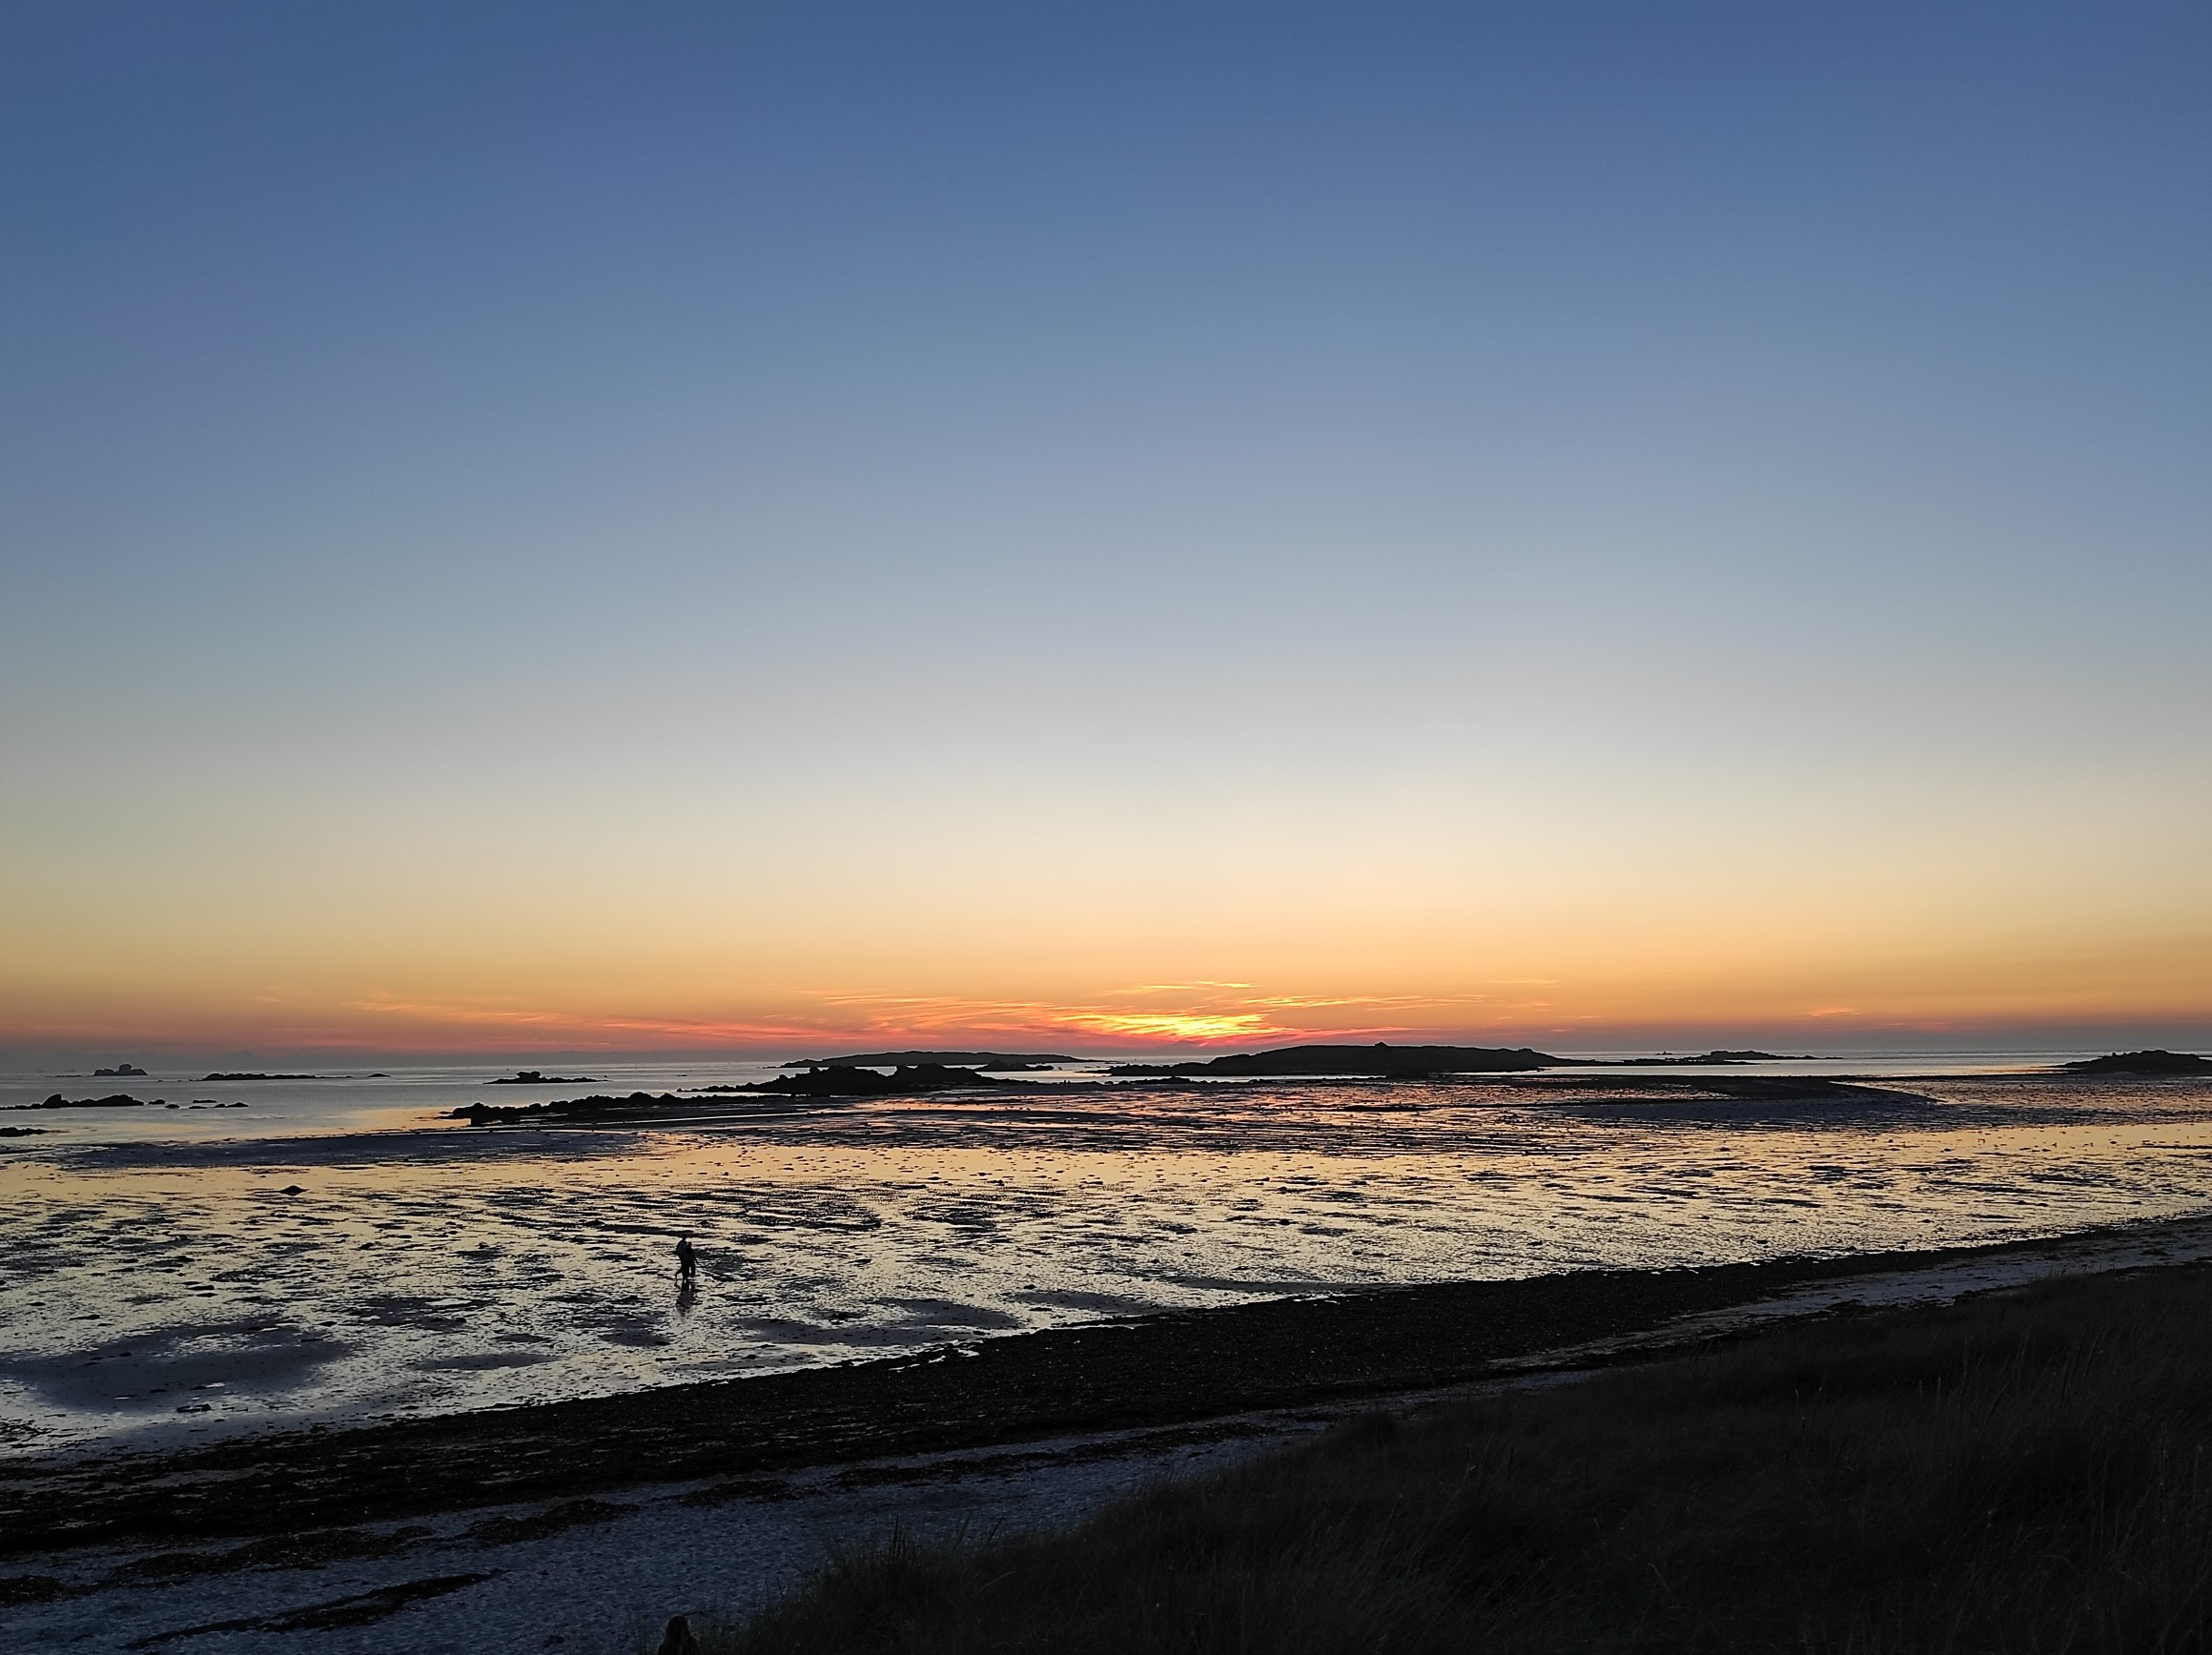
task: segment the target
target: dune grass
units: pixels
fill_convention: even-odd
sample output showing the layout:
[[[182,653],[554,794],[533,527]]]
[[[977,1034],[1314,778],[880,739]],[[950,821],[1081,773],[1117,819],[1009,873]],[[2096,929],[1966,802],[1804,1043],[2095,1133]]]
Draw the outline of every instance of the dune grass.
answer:
[[[708,1642],[710,1655],[952,1654],[1015,1651],[1280,1655],[1350,1651],[2168,1651],[2206,1647],[2212,1545],[2212,1271],[2177,1269],[1970,1301],[1956,1308],[1848,1317],[1583,1382],[1362,1420],[1219,1474],[1153,1489],[1067,1531],[961,1544],[893,1543],[835,1560],[796,1595]]]

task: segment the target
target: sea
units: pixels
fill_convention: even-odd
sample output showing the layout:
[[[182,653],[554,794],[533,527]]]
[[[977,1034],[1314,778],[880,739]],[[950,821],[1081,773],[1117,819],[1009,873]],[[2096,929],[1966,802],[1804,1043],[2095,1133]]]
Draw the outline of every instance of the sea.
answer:
[[[508,1071],[461,1065],[332,1069],[309,1078],[214,1080],[199,1073],[0,1075],[0,1125],[37,1131],[0,1138],[0,1455],[181,1445],[239,1432],[483,1409],[924,1351],[946,1359],[999,1334],[1156,1311],[1406,1283],[1984,1243],[2212,1212],[2212,1084],[2199,1079],[2089,1079],[2054,1073],[2052,1053],[1860,1053],[1710,1072],[1864,1080],[1872,1095],[1778,1104],[1651,1086],[1698,1078],[1697,1069],[1608,1070],[1601,1092],[1556,1093],[1516,1081],[1261,1081],[1165,1088],[1114,1083],[1096,1062],[1068,1063],[989,1091],[869,1100],[717,1099],[695,1089],[763,1079],[774,1065],[697,1058],[569,1069],[589,1083],[494,1085]],[[449,1110],[641,1090],[701,1099],[661,1125],[480,1128],[448,1117]],[[17,1106],[119,1090],[160,1107],[47,1112]],[[700,1257],[696,1283],[680,1281],[672,1249],[687,1234]]]

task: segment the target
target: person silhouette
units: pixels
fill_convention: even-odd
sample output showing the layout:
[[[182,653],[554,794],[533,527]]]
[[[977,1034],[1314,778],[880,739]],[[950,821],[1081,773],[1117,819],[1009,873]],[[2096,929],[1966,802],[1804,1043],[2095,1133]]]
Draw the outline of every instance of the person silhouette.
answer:
[[[687,1234],[680,1237],[675,1251],[679,1268],[679,1279],[681,1284],[691,1284],[695,1282],[697,1270],[697,1256]]]

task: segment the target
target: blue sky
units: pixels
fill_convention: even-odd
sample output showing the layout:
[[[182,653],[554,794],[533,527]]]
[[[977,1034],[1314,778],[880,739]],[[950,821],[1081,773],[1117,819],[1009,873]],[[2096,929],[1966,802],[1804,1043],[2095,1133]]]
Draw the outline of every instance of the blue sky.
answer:
[[[2205,873],[2212,327],[2212,15],[2192,6],[768,7],[18,5],[0,28],[0,561],[2,917],[23,942],[3,981],[39,1002],[21,1037],[240,1016],[274,993],[335,1009],[440,974],[461,923],[577,953],[552,983],[504,955],[468,961],[483,996],[561,1007],[675,994],[743,1017],[827,985],[1018,999],[1018,978],[1078,999],[1125,977],[1376,978],[1448,1002],[1456,936],[1482,982],[1527,972],[1587,986],[1573,1016],[1633,1021],[1669,950],[1698,957],[1717,1020],[1783,955],[1811,1006],[1829,976],[2007,980],[2013,961],[2126,955],[2125,979],[2180,984],[2145,1015],[2212,1014],[2212,876]],[[954,966],[883,942],[986,911]],[[1802,948],[1757,940],[1794,905]]]

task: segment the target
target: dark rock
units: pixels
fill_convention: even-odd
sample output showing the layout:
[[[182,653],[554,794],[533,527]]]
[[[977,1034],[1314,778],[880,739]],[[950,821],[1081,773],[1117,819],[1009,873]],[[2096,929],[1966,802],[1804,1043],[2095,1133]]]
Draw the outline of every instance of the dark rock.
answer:
[[[72,1100],[57,1093],[35,1104],[9,1106],[11,1110],[48,1110],[92,1108],[150,1107],[147,1103],[128,1094],[112,1094],[103,1098]],[[151,1106],[162,1106],[165,1100],[154,1099]]]
[[[641,1091],[620,1097],[599,1094],[582,1098],[511,1106],[492,1106],[480,1101],[447,1112],[444,1118],[467,1120],[476,1125],[552,1120],[586,1120],[624,1114],[634,1114],[684,1105],[686,1100],[673,1093],[653,1094]]]
[[[864,1068],[830,1067],[777,1077],[758,1083],[701,1088],[701,1092],[822,1098],[902,1095],[976,1087],[1002,1088],[1034,1085],[1030,1082],[992,1079],[974,1071],[930,1064],[900,1068],[891,1076]],[[706,1100],[668,1093],[655,1094],[640,1091],[621,1097],[604,1094],[517,1106],[496,1106],[480,1101],[446,1112],[444,1118],[466,1121],[475,1126],[535,1124],[590,1124],[683,1109],[696,1112]]]

